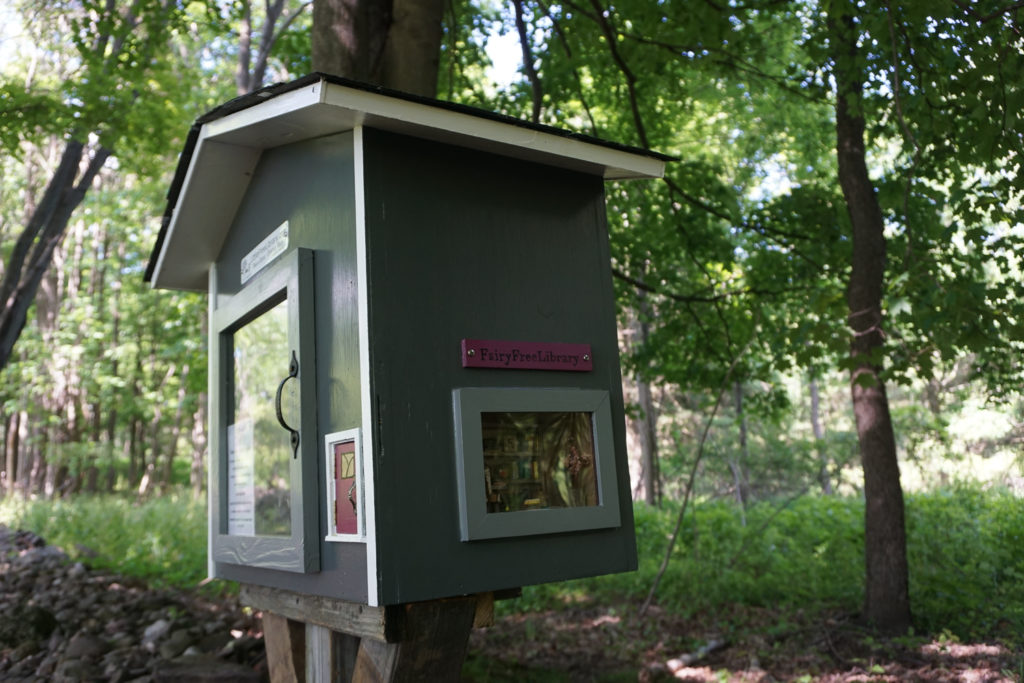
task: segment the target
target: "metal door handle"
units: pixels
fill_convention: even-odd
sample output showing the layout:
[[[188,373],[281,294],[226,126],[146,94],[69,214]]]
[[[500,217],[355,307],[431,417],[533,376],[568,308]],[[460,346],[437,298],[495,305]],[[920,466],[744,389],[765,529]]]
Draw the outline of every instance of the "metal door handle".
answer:
[[[282,427],[290,433],[290,440],[293,451],[293,458],[297,458],[300,438],[299,431],[294,429],[285,421],[282,409],[282,395],[285,384],[290,379],[297,378],[298,374],[298,361],[294,350],[293,349],[289,366],[289,374],[280,383],[276,393],[275,404],[276,416],[279,423]]]

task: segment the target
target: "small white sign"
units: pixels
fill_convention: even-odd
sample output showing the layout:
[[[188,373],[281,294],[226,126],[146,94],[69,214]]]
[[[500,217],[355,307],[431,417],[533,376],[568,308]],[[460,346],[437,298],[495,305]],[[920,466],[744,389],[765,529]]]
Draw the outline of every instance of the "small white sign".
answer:
[[[242,258],[240,266],[241,276],[241,284],[244,284],[280,255],[287,251],[289,244],[289,223],[285,221],[246,255]]]
[[[252,420],[246,419],[227,427],[228,453],[228,534],[235,536],[255,536],[255,487],[254,456],[254,426]]]

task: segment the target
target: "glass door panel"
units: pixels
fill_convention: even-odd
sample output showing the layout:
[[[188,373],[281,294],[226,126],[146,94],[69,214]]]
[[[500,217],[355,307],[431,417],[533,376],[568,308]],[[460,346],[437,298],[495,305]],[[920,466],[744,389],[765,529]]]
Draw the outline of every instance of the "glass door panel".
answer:
[[[233,333],[232,342],[233,380],[233,418],[228,426],[230,483],[229,534],[241,535],[289,536],[291,532],[291,469],[292,451],[289,435],[278,423],[275,410],[275,400],[280,381],[288,375],[288,301],[282,301]],[[286,382],[282,405],[289,424],[298,424],[294,418],[298,387],[298,379]]]
[[[297,572],[319,571],[316,401],[313,287],[313,252],[297,248],[264,269],[212,312],[210,385],[212,497],[211,536],[212,558],[217,562]]]

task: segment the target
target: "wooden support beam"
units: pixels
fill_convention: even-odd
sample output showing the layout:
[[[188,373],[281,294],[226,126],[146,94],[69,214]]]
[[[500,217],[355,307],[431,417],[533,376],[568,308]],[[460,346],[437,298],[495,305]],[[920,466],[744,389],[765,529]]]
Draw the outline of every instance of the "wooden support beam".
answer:
[[[363,640],[358,637],[334,631],[315,624],[306,624],[306,681],[318,683],[347,683],[353,680],[353,672],[361,642],[378,642],[369,639]]]
[[[294,620],[313,624],[359,637],[392,642],[397,639],[396,620],[400,615],[397,607],[372,607],[364,604],[270,588],[243,583],[240,587],[240,603],[254,609],[287,617]]]
[[[263,612],[263,629],[270,679],[276,683],[301,683],[306,680],[306,644],[305,625],[301,623],[273,613]]]
[[[360,646],[352,678],[353,683],[400,683],[408,681],[458,681],[466,653],[470,631],[474,622],[477,605],[476,595],[404,605],[404,637],[397,643],[387,643],[364,639]]]
[[[494,624],[494,600],[518,596],[518,590],[467,596],[385,607],[375,607],[244,584],[240,591],[241,603],[263,612],[264,633],[271,679],[275,682],[358,683],[402,683],[408,681],[459,681],[471,629]]]

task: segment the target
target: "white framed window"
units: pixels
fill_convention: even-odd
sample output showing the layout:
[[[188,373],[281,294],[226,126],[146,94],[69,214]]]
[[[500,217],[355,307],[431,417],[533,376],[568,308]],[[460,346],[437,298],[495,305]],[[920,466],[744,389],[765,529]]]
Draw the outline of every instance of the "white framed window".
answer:
[[[454,389],[453,394],[461,537],[462,541],[619,527],[620,517],[609,395],[607,391],[558,388],[477,388]]]

